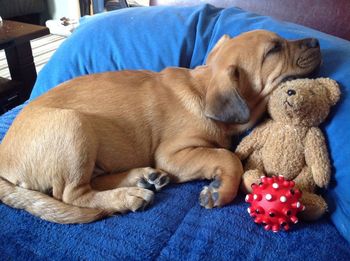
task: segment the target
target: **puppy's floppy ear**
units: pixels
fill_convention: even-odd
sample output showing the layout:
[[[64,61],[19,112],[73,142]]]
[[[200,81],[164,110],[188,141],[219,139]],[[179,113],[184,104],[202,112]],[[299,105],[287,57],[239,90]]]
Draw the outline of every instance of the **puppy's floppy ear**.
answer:
[[[206,60],[206,63],[207,65],[210,64],[214,57],[217,52],[224,42],[225,42],[231,39],[228,35],[224,34],[226,35],[223,35],[215,45],[213,49],[210,52]]]
[[[340,93],[340,88],[336,81],[329,78],[317,78],[316,81],[320,84],[326,87],[327,90],[329,95],[328,97],[329,101],[332,106],[336,104],[340,98],[341,92]]]
[[[214,75],[210,81],[205,98],[205,114],[207,117],[218,121],[230,123],[237,123],[241,124],[249,121],[250,113],[249,109],[246,103],[240,95],[238,91],[240,74],[239,70],[236,66],[232,65],[225,70],[222,70]]]

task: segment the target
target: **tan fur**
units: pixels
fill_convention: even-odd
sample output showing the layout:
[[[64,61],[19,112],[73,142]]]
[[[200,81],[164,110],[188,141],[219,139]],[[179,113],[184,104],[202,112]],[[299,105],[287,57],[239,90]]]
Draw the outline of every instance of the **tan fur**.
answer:
[[[62,84],[28,104],[14,121],[0,146],[0,197],[3,202],[12,206],[26,209],[33,214],[54,222],[67,223],[87,222],[113,212],[124,212],[145,207],[153,198],[153,192],[148,188],[162,189],[171,180],[175,182],[184,182],[197,179],[216,179],[201,192],[201,204],[208,208],[224,205],[232,201],[237,192],[243,171],[240,160],[229,150],[230,136],[251,126],[265,110],[267,98],[273,89],[287,76],[293,75],[298,76],[308,74],[320,64],[320,47],[309,48],[306,43],[310,40],[288,41],[271,32],[259,30],[246,33],[232,39],[226,35],[221,39],[209,56],[206,65],[191,70],[182,68],[168,68],[159,73],[147,71],[132,71],[110,72],[79,77]],[[266,55],[277,41],[282,45],[279,51]],[[308,61],[307,66],[300,67],[297,60]]]
[[[330,180],[331,170],[329,158],[324,137],[321,131],[317,126],[327,117],[331,106],[339,100],[340,92],[339,87],[334,80],[326,78],[319,78],[315,80],[307,79],[301,79],[283,83],[274,92],[270,98],[268,106],[272,120],[268,120],[254,129],[252,133],[242,140],[235,151],[241,160],[246,160],[245,171],[242,181],[242,187],[245,192],[251,192],[251,184],[259,182],[261,175],[283,175],[286,179],[295,181],[296,185],[303,193],[302,202],[306,207],[305,211],[301,214],[304,219],[313,220],[322,216],[327,208],[327,204],[321,196],[314,194],[316,187],[326,187]]]

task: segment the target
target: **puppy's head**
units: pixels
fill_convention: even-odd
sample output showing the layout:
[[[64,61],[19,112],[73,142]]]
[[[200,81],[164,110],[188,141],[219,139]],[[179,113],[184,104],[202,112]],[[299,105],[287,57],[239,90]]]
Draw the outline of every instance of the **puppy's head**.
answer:
[[[313,38],[304,39],[293,41],[289,41],[272,32],[261,30],[257,30],[245,33],[234,38],[224,35],[218,42],[208,56],[206,64],[211,68],[212,76],[210,80],[205,99],[205,113],[207,117],[222,122],[240,124],[249,122],[255,109],[262,106],[256,106],[261,102],[265,100],[278,84],[287,79],[307,76],[318,68],[321,62],[321,54],[318,40]]]

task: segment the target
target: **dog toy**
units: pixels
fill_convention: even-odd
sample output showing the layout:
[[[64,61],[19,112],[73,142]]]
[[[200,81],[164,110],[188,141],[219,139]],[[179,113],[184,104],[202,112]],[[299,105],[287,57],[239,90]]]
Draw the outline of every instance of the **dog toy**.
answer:
[[[327,210],[327,204],[323,197],[317,193],[317,188],[327,188],[331,177],[331,164],[324,135],[322,131],[318,126],[326,119],[332,106],[336,104],[340,97],[340,88],[334,80],[327,78],[319,78],[315,79],[300,79],[284,82],[275,89],[271,95],[267,105],[270,118],[259,125],[247,136],[241,141],[236,150],[236,154],[241,160],[244,166],[241,187],[244,192],[251,193],[252,189],[251,184],[259,182],[261,176],[281,175],[287,180],[295,182],[295,187],[302,191],[301,203],[305,206],[305,210],[299,214],[299,218],[305,220],[315,220],[321,217]]]
[[[254,222],[260,224],[264,225],[265,230],[271,230],[274,232],[278,232],[282,227],[285,231],[289,230],[291,224],[295,224],[298,222],[297,213],[303,210],[304,206],[300,202],[301,193],[298,189],[294,189],[294,181],[285,180],[283,176],[275,176],[271,177],[261,176],[261,183],[258,185],[254,183],[252,185],[252,193],[247,195],[245,201],[251,204],[247,209],[250,216],[254,218]]]

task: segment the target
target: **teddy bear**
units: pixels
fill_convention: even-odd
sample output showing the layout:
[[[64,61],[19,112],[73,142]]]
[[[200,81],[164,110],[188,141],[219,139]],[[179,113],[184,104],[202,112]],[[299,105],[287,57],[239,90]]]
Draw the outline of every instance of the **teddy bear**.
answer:
[[[334,80],[327,78],[319,78],[315,79],[298,79],[285,82],[278,86],[276,90],[270,96],[267,107],[270,118],[259,125],[237,145],[236,153],[244,164],[244,172],[241,185],[242,190],[247,193],[252,192],[251,185],[254,183],[258,184],[261,176],[282,175],[285,179],[295,181],[295,187],[302,191],[301,201],[306,209],[299,216],[305,220],[315,220],[321,217],[327,210],[327,203],[320,195],[315,194],[317,187],[324,188],[329,184],[331,173],[331,166],[324,136],[319,126],[328,116],[331,106],[335,105],[340,97],[340,88]]]

